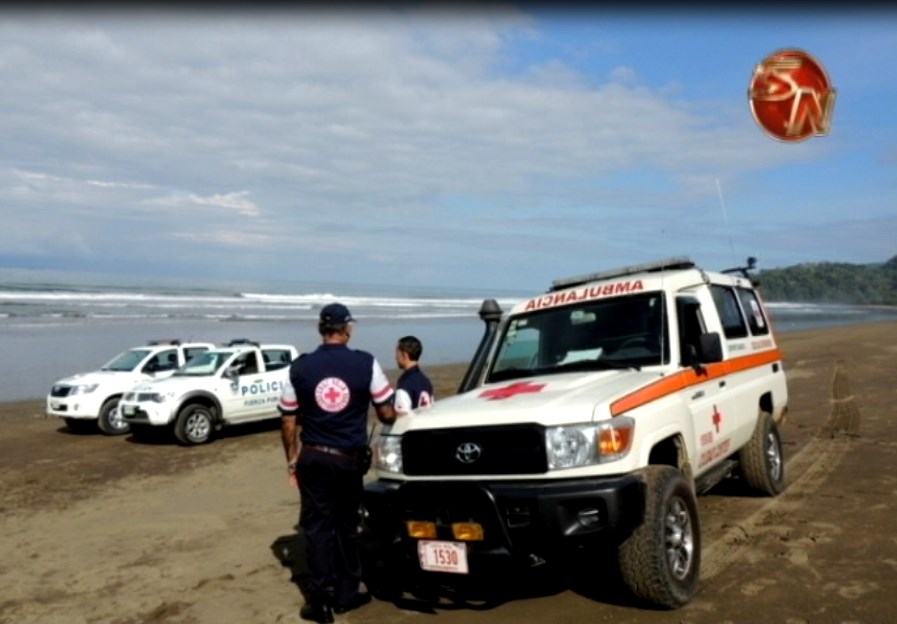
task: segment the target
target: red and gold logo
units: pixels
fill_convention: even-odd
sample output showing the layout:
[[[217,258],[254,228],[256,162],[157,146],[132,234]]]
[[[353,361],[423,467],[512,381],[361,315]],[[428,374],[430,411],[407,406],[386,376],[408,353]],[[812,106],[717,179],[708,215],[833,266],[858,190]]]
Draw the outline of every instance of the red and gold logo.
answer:
[[[768,56],[755,69],[749,86],[749,101],[754,119],[767,134],[776,139],[789,142],[798,142],[814,136],[823,136],[829,133],[836,93],[823,66],[810,54],[798,49],[782,49]]]

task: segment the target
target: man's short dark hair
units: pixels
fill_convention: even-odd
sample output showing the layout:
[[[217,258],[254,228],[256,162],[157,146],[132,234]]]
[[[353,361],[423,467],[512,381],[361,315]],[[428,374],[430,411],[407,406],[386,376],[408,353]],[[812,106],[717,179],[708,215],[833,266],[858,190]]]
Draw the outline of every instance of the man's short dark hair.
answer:
[[[423,350],[422,344],[419,339],[414,336],[406,336],[399,339],[397,348],[408,356],[413,361],[419,361]]]
[[[346,333],[347,331],[348,323],[332,323],[321,321],[318,325],[318,332],[323,337]]]

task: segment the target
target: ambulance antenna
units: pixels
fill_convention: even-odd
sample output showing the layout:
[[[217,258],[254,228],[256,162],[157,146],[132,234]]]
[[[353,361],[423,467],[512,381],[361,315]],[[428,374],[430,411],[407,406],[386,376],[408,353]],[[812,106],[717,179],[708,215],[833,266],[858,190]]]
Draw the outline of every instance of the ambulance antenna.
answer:
[[[665,275],[666,271],[661,271],[661,284],[660,307],[659,313],[661,321],[660,334],[660,365],[661,371],[660,375],[664,376],[665,352],[666,333],[668,324],[667,319],[668,309],[667,311],[666,292]],[[661,227],[661,241],[665,236],[665,229]]]
[[[730,225],[728,219],[727,211],[719,178],[716,178],[715,180],[722,213],[723,213],[724,223],[728,239],[733,263],[735,262],[735,254]]]

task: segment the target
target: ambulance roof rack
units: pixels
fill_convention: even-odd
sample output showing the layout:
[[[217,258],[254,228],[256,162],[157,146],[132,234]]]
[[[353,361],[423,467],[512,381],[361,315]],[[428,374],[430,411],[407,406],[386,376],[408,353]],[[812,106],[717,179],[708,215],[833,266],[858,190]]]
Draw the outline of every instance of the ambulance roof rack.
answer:
[[[720,272],[727,274],[737,273],[748,279],[755,287],[759,287],[759,282],[756,277],[750,274],[749,271],[756,270],[757,261],[756,257],[751,256],[746,259],[746,265],[742,267],[735,267],[723,270]]]
[[[605,271],[553,280],[550,292],[568,288],[590,282],[640,273],[694,268],[695,264],[688,257],[680,256],[637,265],[633,265]]]
[[[167,345],[181,345],[181,339],[158,339],[156,340],[149,340],[147,343],[148,346]]]

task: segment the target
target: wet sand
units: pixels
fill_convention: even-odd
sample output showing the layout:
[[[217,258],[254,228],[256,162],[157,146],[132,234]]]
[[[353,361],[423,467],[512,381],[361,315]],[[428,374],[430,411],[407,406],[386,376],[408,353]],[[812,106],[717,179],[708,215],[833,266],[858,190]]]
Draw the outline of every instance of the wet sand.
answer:
[[[277,422],[232,429],[212,444],[184,449],[165,438],[141,444],[128,437],[71,434],[60,420],[43,418],[43,403],[28,401],[0,405],[0,623],[19,624],[297,622],[301,597],[283,560],[295,533],[298,499],[285,483]],[[572,571],[579,581],[568,586],[544,588],[498,605],[421,605],[414,601],[375,603],[337,618],[342,622],[433,621],[435,611],[440,622],[581,622],[714,624],[748,622],[794,624],[892,622],[897,602],[897,399],[897,323],[878,323],[784,334],[782,339],[791,400],[783,430],[788,488],[775,499],[736,496],[723,485],[699,499],[704,549],[701,591],[692,603],[673,613],[641,609],[619,594],[613,581],[586,569]],[[427,367],[441,397],[453,394],[467,366]]]

